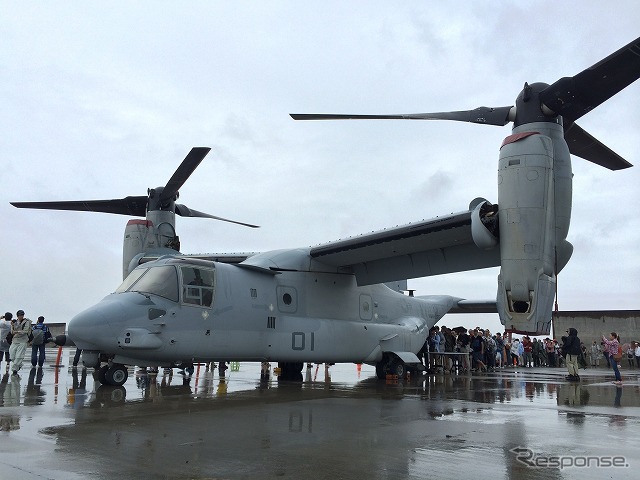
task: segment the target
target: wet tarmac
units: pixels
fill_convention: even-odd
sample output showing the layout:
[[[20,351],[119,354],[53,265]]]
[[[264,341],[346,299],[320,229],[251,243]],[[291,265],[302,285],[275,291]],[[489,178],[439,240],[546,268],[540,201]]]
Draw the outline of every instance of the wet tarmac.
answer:
[[[126,384],[121,388],[101,386],[93,379],[92,370],[68,368],[73,349],[64,349],[60,368],[49,363],[41,370],[23,369],[20,379],[4,375],[0,384],[0,479],[163,479],[297,479],[301,478],[354,479],[461,479],[567,479],[636,478],[640,463],[640,370],[623,369],[624,386],[612,385],[613,373],[602,368],[581,370],[581,383],[566,382],[564,369],[538,368],[509,368],[489,373],[428,375],[404,381],[377,381],[373,367],[341,364],[325,369],[324,365],[304,369],[303,382],[279,381],[275,375],[261,381],[259,363],[232,364],[224,378],[200,365],[190,380],[174,371],[171,376],[160,371],[156,376],[132,367]]]

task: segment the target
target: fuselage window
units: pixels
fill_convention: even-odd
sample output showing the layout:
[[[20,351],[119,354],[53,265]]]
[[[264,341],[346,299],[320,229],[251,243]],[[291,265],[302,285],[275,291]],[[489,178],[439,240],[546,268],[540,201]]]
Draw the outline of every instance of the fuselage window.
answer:
[[[213,299],[214,283],[214,271],[212,270],[188,266],[181,267],[182,277],[182,299],[183,303],[207,307],[211,307]]]
[[[159,267],[144,268],[134,270],[117,290],[118,293],[126,292],[137,292],[157,295],[175,302],[179,302],[179,295],[177,271],[174,266],[157,266]]]

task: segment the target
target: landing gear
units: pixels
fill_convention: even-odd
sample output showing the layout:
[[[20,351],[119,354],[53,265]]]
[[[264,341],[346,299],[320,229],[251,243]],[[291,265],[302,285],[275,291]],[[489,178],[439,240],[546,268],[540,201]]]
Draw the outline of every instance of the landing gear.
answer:
[[[399,378],[404,378],[407,372],[407,367],[405,363],[398,359],[395,359],[390,362],[388,369],[389,374],[396,376]]]
[[[376,377],[383,380],[387,378],[387,375],[391,375],[400,379],[405,378],[407,373],[410,369],[410,366],[408,365],[399,358],[395,356],[386,357],[386,355],[381,361],[376,363]]]
[[[104,365],[97,370],[97,379],[102,385],[121,386],[127,381],[128,373],[126,366],[121,364],[112,364],[110,365]]]
[[[278,362],[278,367],[280,368],[280,372],[279,379],[285,380],[302,381],[302,370],[304,365],[303,362]]]
[[[105,378],[108,384],[114,386],[122,386],[126,381],[128,377],[128,372],[126,366],[121,364],[114,364],[109,367],[105,374]]]
[[[96,372],[97,375],[97,379],[102,385],[106,385],[107,383],[106,377],[106,373],[109,367],[108,365],[104,365],[100,367],[99,367]]]

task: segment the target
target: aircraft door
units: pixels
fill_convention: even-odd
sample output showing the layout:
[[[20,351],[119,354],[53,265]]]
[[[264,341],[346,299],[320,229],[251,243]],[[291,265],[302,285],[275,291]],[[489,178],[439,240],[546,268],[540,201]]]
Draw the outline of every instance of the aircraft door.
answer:
[[[177,307],[176,314],[172,317],[170,334],[167,338],[174,355],[184,355],[183,361],[189,359],[197,352],[205,351],[211,344],[213,325],[212,307],[215,300],[215,269],[199,265],[180,265],[180,303]]]

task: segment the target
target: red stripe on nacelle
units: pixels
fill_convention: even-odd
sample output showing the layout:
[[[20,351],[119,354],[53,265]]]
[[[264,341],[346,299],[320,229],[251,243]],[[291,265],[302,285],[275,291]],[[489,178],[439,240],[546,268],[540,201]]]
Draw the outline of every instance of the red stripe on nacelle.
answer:
[[[508,144],[514,143],[524,138],[534,135],[540,134],[540,132],[524,132],[522,133],[512,134],[504,139],[502,144],[500,148]]]
[[[136,219],[132,219],[128,221],[127,225],[143,225],[147,227],[152,227],[153,223],[152,222],[148,220]]]

